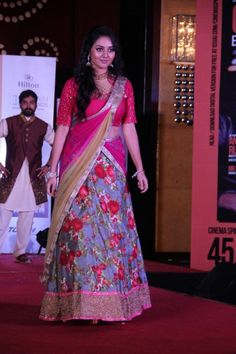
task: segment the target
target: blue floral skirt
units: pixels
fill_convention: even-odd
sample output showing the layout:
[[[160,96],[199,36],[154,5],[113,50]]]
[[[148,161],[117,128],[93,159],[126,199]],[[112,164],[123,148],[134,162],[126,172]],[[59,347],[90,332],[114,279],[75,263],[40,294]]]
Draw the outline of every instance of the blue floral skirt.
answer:
[[[49,278],[41,309],[40,318],[46,320],[99,319],[106,321],[122,321],[129,320],[138,315],[145,309],[151,307],[149,291],[140,245],[135,222],[130,194],[127,187],[125,174],[112,163],[104,154],[100,153],[91,171],[73,202],[61,228],[49,270]]]

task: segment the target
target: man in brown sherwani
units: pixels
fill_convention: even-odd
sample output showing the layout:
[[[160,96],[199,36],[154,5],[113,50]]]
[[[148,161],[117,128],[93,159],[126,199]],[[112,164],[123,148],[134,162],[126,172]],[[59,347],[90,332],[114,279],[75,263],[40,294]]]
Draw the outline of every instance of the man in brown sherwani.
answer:
[[[30,239],[34,213],[40,204],[47,201],[47,197],[45,179],[44,175],[48,172],[50,165],[50,158],[46,165],[42,167],[42,150],[43,142],[47,141],[51,146],[54,139],[54,131],[52,127],[42,120],[34,115],[37,107],[37,94],[31,90],[25,90],[19,96],[19,102],[21,110],[21,114],[0,120],[0,137],[5,137],[6,141],[6,162],[4,167],[0,162],[0,171],[1,175],[0,182],[0,250],[7,236],[9,224],[14,210],[18,212],[16,243],[14,254],[18,262],[23,263],[30,263],[31,260],[26,253],[26,249]]]

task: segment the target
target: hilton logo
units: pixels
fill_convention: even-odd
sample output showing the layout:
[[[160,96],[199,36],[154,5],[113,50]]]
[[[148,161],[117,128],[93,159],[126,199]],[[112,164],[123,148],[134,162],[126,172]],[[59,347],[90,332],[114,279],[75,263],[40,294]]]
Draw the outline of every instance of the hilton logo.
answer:
[[[33,83],[34,78],[33,76],[29,74],[25,74],[24,79],[25,80],[19,81],[18,82],[18,87],[33,89],[37,89],[39,88],[39,84],[35,83]]]
[[[24,79],[28,81],[33,81],[34,79],[34,77],[33,76],[29,74],[25,74]]]

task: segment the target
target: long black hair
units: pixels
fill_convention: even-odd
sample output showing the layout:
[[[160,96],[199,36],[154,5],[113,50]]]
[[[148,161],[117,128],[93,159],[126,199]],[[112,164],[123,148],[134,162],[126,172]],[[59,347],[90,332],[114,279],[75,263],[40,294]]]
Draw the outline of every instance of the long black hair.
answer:
[[[78,109],[78,119],[82,119],[84,115],[85,111],[88,106],[90,102],[92,92],[96,89],[95,84],[93,78],[94,73],[94,69],[90,66],[86,65],[88,61],[89,54],[92,46],[101,36],[109,37],[111,41],[116,54],[112,64],[114,66],[109,66],[108,73],[116,77],[122,74],[123,66],[123,61],[122,61],[119,43],[113,31],[109,27],[105,26],[96,26],[89,32],[84,40],[81,50],[79,61],[77,68],[75,68],[74,75],[75,80],[78,85],[78,91],[76,100]]]

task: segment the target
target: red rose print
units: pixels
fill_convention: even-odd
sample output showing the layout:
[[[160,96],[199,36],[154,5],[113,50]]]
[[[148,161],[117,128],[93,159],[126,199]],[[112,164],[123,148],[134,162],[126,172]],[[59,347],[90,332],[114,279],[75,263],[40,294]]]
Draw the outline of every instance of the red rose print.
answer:
[[[82,198],[84,198],[89,194],[89,190],[87,186],[85,185],[84,185],[80,188],[79,192],[79,196]]]
[[[107,167],[107,173],[109,177],[113,178],[115,175],[113,167],[110,165]]]
[[[105,263],[101,263],[99,266],[101,270],[102,269],[103,270],[107,268],[106,264]]]
[[[97,275],[99,278],[102,274],[102,269],[98,266],[92,266],[92,268],[93,272],[97,274]]]
[[[116,245],[116,243],[112,238],[109,243],[110,248],[114,248]]]
[[[96,164],[95,170],[95,174],[100,178],[104,178],[106,177],[106,173],[102,165],[98,164],[97,166]]]
[[[100,204],[103,211],[103,212],[107,212],[107,206],[105,202],[103,201],[101,201]]]
[[[77,218],[75,220],[74,218],[71,222],[71,226],[73,230],[77,232],[81,230],[83,228],[83,224],[81,220]]]
[[[77,250],[76,255],[76,257],[80,257],[82,254],[83,253],[79,250]]]
[[[118,271],[118,276],[119,280],[123,280],[124,278],[124,272],[123,268],[119,268]]]
[[[128,227],[131,229],[133,229],[135,226],[134,218],[130,216],[129,218],[128,216]]]
[[[73,263],[75,256],[75,252],[72,250],[71,250],[68,255],[68,263]]]
[[[68,257],[66,253],[67,252],[62,251],[60,255],[60,264],[65,266],[68,262]]]
[[[68,218],[66,218],[63,223],[62,228],[63,231],[68,232],[69,231],[71,226],[70,221]]]
[[[131,286],[134,287],[138,286],[138,282],[135,278],[134,280],[131,280]]]
[[[132,256],[134,259],[137,258],[137,247],[134,247],[134,248],[132,252]]]
[[[119,234],[114,234],[116,233],[112,234],[112,237],[116,244],[119,244],[119,242],[122,238],[122,236],[119,232]]]
[[[115,214],[117,213],[119,209],[119,205],[117,201],[113,200],[110,200],[108,203],[108,207],[111,213],[111,214]]]

